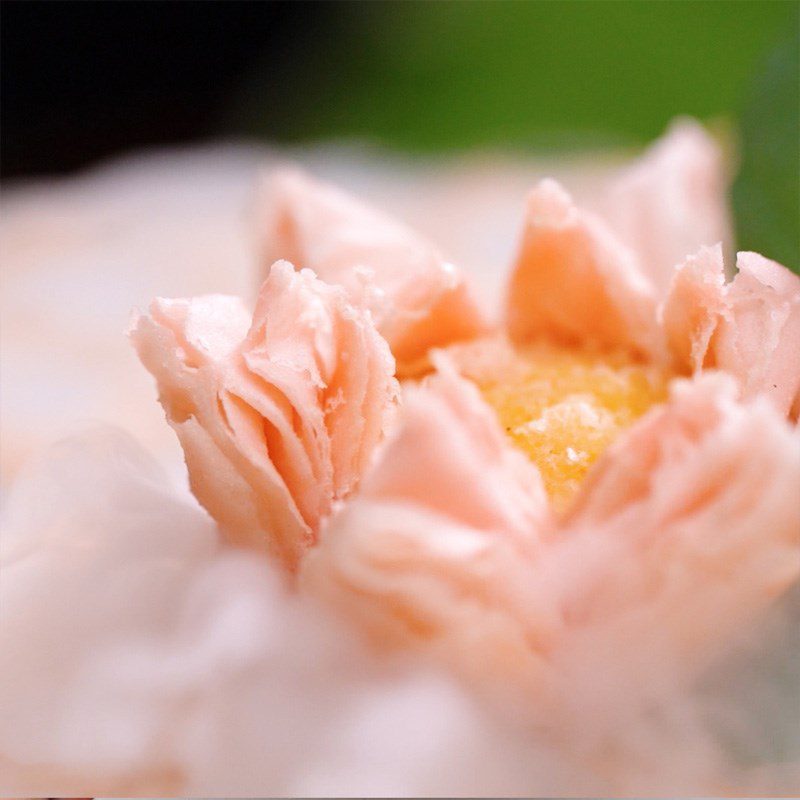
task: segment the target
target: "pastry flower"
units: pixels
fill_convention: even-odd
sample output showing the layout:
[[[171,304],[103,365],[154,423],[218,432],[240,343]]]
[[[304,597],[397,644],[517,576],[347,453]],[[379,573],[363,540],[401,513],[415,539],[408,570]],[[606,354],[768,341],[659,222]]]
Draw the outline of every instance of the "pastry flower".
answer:
[[[662,664],[665,682],[688,679],[796,580],[800,569],[800,449],[794,422],[800,410],[800,278],[756,253],[738,253],[735,278],[726,281],[724,189],[717,150],[701,128],[689,122],[678,124],[612,186],[598,214],[584,211],[551,179],[531,190],[500,322],[485,314],[466,278],[422,237],[339,191],[294,171],[277,174],[267,187],[261,220],[264,279],[252,317],[238,299],[220,296],[157,301],[132,323],[132,341],[157,383],[161,403],[183,446],[193,491],[230,541],[263,550],[278,559],[300,589],[321,598],[361,627],[378,646],[425,652],[500,701],[546,711],[569,708],[570,671],[626,654],[616,673],[634,678],[639,664]]]

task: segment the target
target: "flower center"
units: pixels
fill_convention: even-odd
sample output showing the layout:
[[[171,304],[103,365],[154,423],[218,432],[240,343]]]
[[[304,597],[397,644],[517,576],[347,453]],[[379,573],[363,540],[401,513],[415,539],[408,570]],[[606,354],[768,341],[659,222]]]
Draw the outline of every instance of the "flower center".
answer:
[[[477,381],[487,402],[494,408],[508,436],[539,468],[546,488],[555,508],[560,511],[569,503],[590,467],[607,446],[625,429],[654,404],[665,400],[669,375],[659,368],[634,362],[624,355],[571,350],[550,345],[537,345],[516,354],[514,368],[500,379]]]

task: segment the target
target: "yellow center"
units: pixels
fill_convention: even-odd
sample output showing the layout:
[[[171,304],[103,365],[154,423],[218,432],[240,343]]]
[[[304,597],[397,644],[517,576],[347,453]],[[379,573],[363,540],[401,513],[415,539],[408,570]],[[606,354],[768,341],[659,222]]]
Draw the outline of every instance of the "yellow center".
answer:
[[[658,368],[633,362],[622,354],[602,354],[571,350],[550,345],[538,345],[518,354],[518,361],[511,377],[478,382],[486,400],[495,410],[508,436],[539,468],[549,495],[556,509],[561,510],[568,504],[591,465],[618,434],[656,403],[665,400],[668,376]]]

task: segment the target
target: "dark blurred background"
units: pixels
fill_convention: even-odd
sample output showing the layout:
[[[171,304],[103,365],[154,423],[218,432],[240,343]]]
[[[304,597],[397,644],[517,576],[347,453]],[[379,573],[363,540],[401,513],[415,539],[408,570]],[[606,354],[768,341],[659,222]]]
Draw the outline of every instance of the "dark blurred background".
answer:
[[[672,116],[690,113],[729,135],[744,156],[734,192],[740,246],[762,250],[795,266],[800,258],[800,75],[798,2],[731,1],[643,2],[537,2],[520,0],[461,2],[20,2],[5,0],[0,21],[2,69],[2,177],[71,171],[113,154],[148,145],[180,143],[220,137],[255,137],[282,143],[355,138],[410,152],[453,151],[485,146],[526,151],[643,144],[658,135]]]

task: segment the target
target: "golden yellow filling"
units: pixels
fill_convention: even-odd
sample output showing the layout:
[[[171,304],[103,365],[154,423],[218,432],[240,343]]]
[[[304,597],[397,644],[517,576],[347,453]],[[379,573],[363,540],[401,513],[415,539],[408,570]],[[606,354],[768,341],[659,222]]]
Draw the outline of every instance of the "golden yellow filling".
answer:
[[[568,504],[591,465],[618,434],[656,403],[666,398],[668,376],[661,369],[633,362],[622,354],[603,354],[572,350],[549,345],[539,345],[520,352],[511,377],[478,382],[486,400],[495,410],[508,436],[540,469],[548,493],[556,509],[562,509]]]

